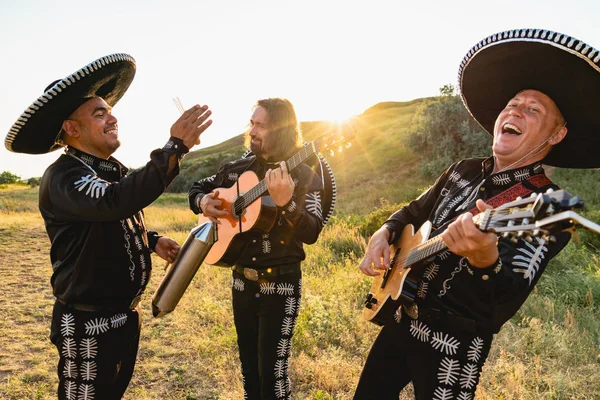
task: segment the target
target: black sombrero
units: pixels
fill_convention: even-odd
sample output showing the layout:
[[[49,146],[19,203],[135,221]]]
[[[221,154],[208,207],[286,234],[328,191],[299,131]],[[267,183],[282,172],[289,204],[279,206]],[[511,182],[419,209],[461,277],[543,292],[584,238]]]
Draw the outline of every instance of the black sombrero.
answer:
[[[508,101],[521,90],[532,89],[543,92],[554,100],[567,122],[568,133],[564,140],[555,146],[543,161],[547,165],[571,168],[600,168],[600,157],[595,153],[600,146],[600,61],[600,52],[583,42],[568,35],[541,29],[520,29],[506,31],[487,37],[472,48],[464,58],[459,68],[459,87],[464,104],[472,116],[488,133],[493,134],[495,120]]]
[[[103,57],[87,65],[65,78],[52,83],[39,98],[30,105],[21,115],[9,130],[5,140],[5,147],[10,151],[19,153],[38,154],[48,153],[59,148],[60,144],[55,143],[63,122],[81,105],[88,100],[95,97],[102,97],[110,106],[114,106],[124,94],[134,78],[136,67],[134,58],[127,54],[118,53]]]

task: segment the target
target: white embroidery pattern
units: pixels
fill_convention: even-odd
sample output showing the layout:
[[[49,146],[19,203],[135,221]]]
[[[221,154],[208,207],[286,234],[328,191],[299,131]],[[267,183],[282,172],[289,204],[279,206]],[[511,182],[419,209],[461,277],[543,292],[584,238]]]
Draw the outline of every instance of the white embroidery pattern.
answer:
[[[84,384],[80,386],[79,394],[77,400],[93,400],[94,396],[94,386],[92,385]]]
[[[275,283],[273,282],[265,282],[260,284],[260,293],[265,294],[271,294],[275,293],[276,288],[275,287]]]
[[[492,177],[492,183],[495,185],[499,186],[505,184],[507,184],[511,182],[510,176],[508,174],[504,173],[505,174],[500,174]]]
[[[432,336],[431,343],[433,348],[448,355],[455,355],[461,342],[449,335],[442,332],[434,332]]]
[[[292,200],[289,205],[287,209],[288,212],[294,212],[296,210],[297,206],[296,202]]]
[[[240,291],[244,291],[244,283],[241,279],[237,278],[233,278],[232,281],[232,288],[235,290]]]
[[[464,188],[469,185],[470,182],[464,179],[461,179],[456,185],[460,188]]]
[[[434,400],[451,400],[452,398],[452,393],[450,389],[443,388],[437,387],[434,393]]]
[[[95,338],[83,338],[80,344],[80,353],[82,358],[85,359],[89,359],[94,358],[97,354],[97,342]]]
[[[441,260],[445,260],[450,256],[451,252],[448,250],[443,251],[445,252],[439,253],[437,257]]]
[[[285,338],[281,338],[278,343],[277,350],[277,357],[280,358],[286,357],[288,353],[288,344],[290,340]]]
[[[287,369],[287,364],[285,360],[283,359],[277,359],[275,365],[275,377],[278,378],[282,378],[285,376]]]
[[[458,397],[457,400],[471,400],[473,399],[473,395],[472,393],[464,392],[460,392]]]
[[[238,178],[238,174],[234,172],[228,174],[228,179],[231,181],[236,181]]]
[[[430,281],[434,279],[437,274],[439,270],[439,265],[435,263],[432,262],[427,268],[424,273],[424,278],[425,278]]]
[[[443,197],[447,196],[448,192],[449,194],[449,189],[445,188],[443,188],[440,193],[441,196]]]
[[[81,375],[83,380],[93,380],[96,378],[97,372],[97,367],[95,362],[93,361],[85,361],[82,363],[81,370]]]
[[[322,212],[321,197],[320,192],[317,191],[306,194],[305,203],[306,209],[312,214],[316,216],[321,220],[323,219]]]
[[[294,326],[294,319],[291,317],[285,317],[283,321],[281,331],[282,335],[284,335],[288,336],[292,334]]]
[[[277,285],[277,294],[282,295],[293,296],[294,292],[294,288],[293,284],[289,283],[281,283]]]
[[[63,336],[70,336],[74,334],[75,329],[74,318],[73,314],[67,313],[62,315],[61,320],[61,332]]]
[[[449,177],[449,180],[453,182],[457,182],[459,181],[461,177],[459,173],[457,171],[453,171]]]
[[[286,387],[285,380],[281,379],[282,380],[276,380],[275,385],[275,390],[277,398],[286,398],[286,394],[287,392]]]
[[[123,326],[126,322],[128,317],[125,313],[121,313],[115,315],[110,318],[111,327],[113,328],[117,328]]]
[[[529,280],[529,284],[530,286],[540,266],[542,261],[545,257],[544,253],[548,251],[548,249],[545,245],[546,241],[536,237],[535,239],[538,243],[537,249],[532,243],[524,242],[527,248],[518,248],[517,251],[523,254],[522,255],[517,253],[514,257],[512,263],[516,267],[523,267],[521,268],[513,268],[514,272],[523,274],[523,278]]]
[[[296,299],[293,297],[288,297],[286,298],[285,307],[285,314],[288,315],[294,315],[296,311]]]
[[[263,238],[262,247],[263,254],[269,254],[271,251],[271,242],[268,240],[264,240]]]
[[[423,323],[416,320],[411,320],[410,325],[410,332],[412,336],[423,342],[428,342],[430,336],[431,330],[428,326]]]
[[[63,372],[63,376],[66,378],[70,378],[75,379],[77,376],[77,370],[76,365],[74,360],[69,360],[68,358],[65,362]]]
[[[202,182],[213,182],[215,180],[216,176],[217,175],[212,175],[214,176],[210,176],[205,178],[200,181]]]
[[[101,333],[104,333],[110,329],[109,324],[109,320],[106,318],[95,318],[85,323],[86,335],[91,335],[89,336],[97,335]]]
[[[518,170],[514,172],[514,176],[515,180],[520,181],[522,181],[528,179],[530,176],[530,174],[528,170],[526,169],[521,169],[523,170]]]
[[[446,219],[449,214],[450,210],[450,208],[446,208],[445,210],[441,212],[437,220],[437,224],[440,225]]]
[[[134,235],[134,242],[137,248],[141,251],[142,249],[142,242],[140,238],[136,235]]]
[[[116,171],[116,167],[115,167],[110,163],[105,161],[101,161],[99,164],[98,168],[101,170],[106,171]]]
[[[475,337],[472,341],[469,347],[468,354],[467,352],[468,359],[469,361],[474,362],[478,362],[481,357],[481,354],[484,342],[482,338],[478,337]]]
[[[421,281],[418,286],[417,292],[417,296],[423,299],[425,298],[427,293],[428,287],[428,283],[426,282]]]
[[[63,340],[62,348],[63,346],[62,351],[63,357],[71,359],[76,357],[76,344],[74,339],[72,338],[68,338],[68,337]]]
[[[81,178],[73,184],[78,190],[80,192],[84,190],[87,187],[86,195],[97,199],[104,196],[106,189],[108,185],[108,182],[98,177],[89,174],[86,176]]]
[[[463,368],[461,375],[460,381],[461,387],[467,389],[471,389],[475,387],[477,381],[478,371],[477,365],[468,363]]]
[[[438,297],[443,297],[451,287],[448,283],[454,278],[456,274],[460,272],[463,268],[467,266],[467,264],[466,257],[462,257],[464,258],[461,258],[457,267],[456,266],[452,273],[450,277],[445,280],[444,281],[442,285],[442,290],[439,292]]]
[[[68,400],[76,400],[77,385],[72,381],[65,381],[65,394]]]
[[[126,220],[120,220],[121,224],[124,231],[125,245],[125,247],[130,259],[130,266],[129,268],[131,281],[133,282],[135,278],[134,274],[135,268],[135,264],[133,260],[133,256],[131,252],[131,248],[129,238],[130,238],[125,221]]]
[[[394,319],[396,323],[400,323],[402,318],[402,306],[399,306],[396,310],[394,314]]]
[[[438,381],[442,384],[448,385],[452,385],[458,380],[460,372],[460,366],[458,361],[445,357],[440,364],[439,371],[437,375]]]

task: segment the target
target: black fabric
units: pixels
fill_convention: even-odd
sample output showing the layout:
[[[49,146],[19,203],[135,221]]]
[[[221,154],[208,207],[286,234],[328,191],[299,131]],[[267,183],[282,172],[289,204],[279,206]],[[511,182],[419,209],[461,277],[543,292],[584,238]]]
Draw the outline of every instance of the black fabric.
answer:
[[[291,399],[291,390],[288,369],[293,333],[300,306],[301,292],[301,273],[291,274],[253,281],[234,271],[233,276],[232,293],[234,318],[237,334],[244,386],[244,398],[250,400]]]
[[[534,243],[528,243],[521,239],[515,244],[507,239],[499,238],[498,247],[501,262],[500,266],[495,264],[487,268],[473,268],[464,258],[445,251],[428,261],[424,267],[424,276],[420,283],[417,301],[419,308],[429,308],[442,310],[458,316],[474,320],[478,328],[491,332],[498,332],[503,324],[519,309],[530,293],[549,262],[568,242],[570,235],[565,232],[556,236],[556,243],[547,243],[534,239]],[[542,164],[536,163],[525,167],[493,174],[493,158],[464,160],[452,166],[438,178],[434,185],[419,197],[391,216],[384,224],[390,232],[394,242],[406,224],[411,224],[418,228],[426,221],[430,221],[436,226],[441,226],[474,207],[476,199],[486,200],[535,174],[543,172]],[[548,188],[557,189],[556,184],[538,188],[536,192],[545,192]]]
[[[51,261],[54,272],[51,279],[54,295],[65,303],[76,303],[118,308],[127,308],[135,297],[142,294],[151,274],[150,247],[142,209],[156,199],[179,172],[179,161],[186,149],[179,139],[171,138],[165,148],[153,151],[146,166],[127,175],[127,168],[113,158],[103,160],[71,148],[46,170],[40,184],[39,205],[51,243]]]
[[[62,400],[82,399],[89,400],[99,399],[106,400],[119,400],[123,395],[133,374],[140,336],[140,318],[138,310],[125,310],[121,312],[90,312],[78,311],[65,306],[56,301],[53,312],[50,339],[57,348],[60,357],[57,372],[59,380],[58,391],[58,398]]]
[[[372,347],[364,367],[354,396],[354,400],[397,400],[402,389],[412,380],[416,400],[447,399],[473,399],[483,366],[488,355],[492,339],[491,334],[479,335],[454,324],[452,319],[448,320],[443,319],[429,320],[421,316],[416,321],[404,314],[399,323],[389,324],[383,327]]]

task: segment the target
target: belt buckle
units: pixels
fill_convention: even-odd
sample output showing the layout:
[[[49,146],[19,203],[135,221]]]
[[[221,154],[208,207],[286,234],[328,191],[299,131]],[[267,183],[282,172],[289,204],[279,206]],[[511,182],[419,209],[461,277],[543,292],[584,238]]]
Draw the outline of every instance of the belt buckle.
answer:
[[[244,277],[252,281],[257,281],[258,279],[258,271],[254,269],[248,268],[244,268],[243,273]]]
[[[141,295],[139,295],[135,297],[130,304],[129,307],[130,310],[134,310],[137,307],[141,300]]]

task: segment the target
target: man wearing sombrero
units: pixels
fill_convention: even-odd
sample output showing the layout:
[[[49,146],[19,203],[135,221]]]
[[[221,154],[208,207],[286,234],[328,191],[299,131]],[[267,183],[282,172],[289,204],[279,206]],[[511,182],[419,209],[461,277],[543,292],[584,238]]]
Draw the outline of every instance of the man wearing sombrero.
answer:
[[[358,383],[355,399],[397,399],[401,390],[412,380],[416,399],[473,399],[481,371],[489,351],[493,336],[521,307],[551,259],[565,246],[571,236],[565,232],[558,234],[554,242],[535,237],[530,242],[520,239],[514,243],[493,233],[483,233],[475,227],[470,210],[474,207],[481,211],[496,201],[512,201],[509,195],[515,189],[538,193],[557,188],[544,174],[542,163],[559,167],[588,168],[600,166],[600,161],[594,153],[600,144],[600,114],[595,110],[600,86],[600,56],[597,50],[574,38],[545,30],[524,29],[503,32],[484,39],[468,52],[459,69],[459,85],[463,102],[471,114],[493,138],[493,156],[486,159],[467,159],[453,165],[421,196],[393,214],[371,238],[360,268],[365,275],[374,276],[389,266],[390,244],[395,242],[408,223],[418,227],[428,221],[441,231],[441,238],[447,250],[426,261],[423,275],[418,284],[414,309],[399,309],[394,316],[395,322],[385,324],[371,350]]]
[[[175,241],[146,230],[143,209],[161,194],[179,172],[179,163],[184,154],[199,141],[199,136],[211,123],[207,107],[197,105],[186,111],[171,127],[171,136],[164,147],[153,151],[146,166],[127,174],[127,168],[111,156],[120,145],[117,120],[112,114],[112,108],[125,93],[135,75],[135,60],[127,54],[113,54],[99,59],[61,80],[52,83],[38,99],[32,103],[10,129],[5,141],[8,151],[41,155],[66,145],[66,151],[45,172],[40,183],[39,206],[51,242],[52,286],[56,300],[53,312],[50,337],[59,352],[58,374],[59,378],[58,395],[59,399],[120,399],[128,386],[135,364],[140,334],[139,300],[150,278],[151,266],[150,252],[154,251],[164,259],[172,261],[180,248]]]

